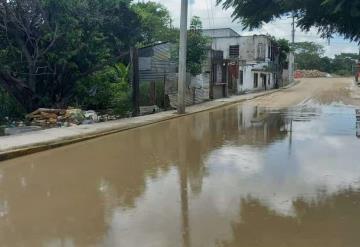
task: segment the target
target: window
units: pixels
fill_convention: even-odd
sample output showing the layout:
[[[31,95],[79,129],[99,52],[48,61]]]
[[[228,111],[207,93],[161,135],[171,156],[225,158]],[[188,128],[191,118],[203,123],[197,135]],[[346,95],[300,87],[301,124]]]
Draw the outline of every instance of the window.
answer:
[[[254,88],[257,88],[258,86],[258,73],[254,73]]]
[[[239,47],[240,49],[239,45],[232,45],[234,46],[230,46],[229,49],[229,57],[232,58],[239,58],[240,52]]]
[[[241,70],[239,75],[240,85],[243,85],[244,80],[243,75],[244,77],[243,71]]]
[[[262,59],[261,60],[265,59],[266,54],[264,53],[266,53],[265,49],[265,45],[261,43],[258,44],[258,48],[257,50],[258,54],[256,55],[258,55],[258,59]]]

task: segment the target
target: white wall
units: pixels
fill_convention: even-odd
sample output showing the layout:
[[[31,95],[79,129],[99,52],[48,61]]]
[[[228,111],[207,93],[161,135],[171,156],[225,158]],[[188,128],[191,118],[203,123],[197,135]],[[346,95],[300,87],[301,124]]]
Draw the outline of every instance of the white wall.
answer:
[[[212,49],[217,50],[222,50],[224,53],[224,58],[229,60],[229,47],[232,46],[239,45],[240,49],[239,59],[252,63],[256,63],[258,56],[258,46],[260,43],[264,44],[265,54],[265,60],[263,60],[267,62],[271,60],[267,58],[269,55],[269,51],[268,47],[271,46],[271,42],[269,38],[265,36],[245,36],[241,37],[229,37],[213,38]]]
[[[260,43],[264,45],[265,53],[265,61],[269,62],[271,60],[267,57],[269,57],[269,46],[271,46],[271,41],[268,37],[264,36],[253,36],[255,37],[253,42],[254,44],[255,55],[255,59],[257,59],[259,55],[258,52],[258,46]]]
[[[239,45],[239,60],[245,61],[245,65],[239,67],[243,71],[244,75],[243,85],[240,85],[240,77],[238,80],[238,92],[239,94],[244,92],[265,89],[265,88],[262,84],[262,80],[259,74],[266,74],[267,78],[267,89],[271,89],[275,87],[274,77],[272,73],[265,72],[253,72],[254,69],[258,70],[262,70],[269,65],[270,60],[269,58],[269,47],[271,47],[271,41],[268,37],[263,35],[257,36],[229,37],[213,38],[212,49],[217,50],[222,50],[224,53],[224,59],[229,59],[229,47],[232,46]],[[265,52],[265,57],[263,61],[259,63],[258,59],[258,47],[260,43],[264,45]],[[254,88],[254,73],[258,73],[258,87]],[[270,85],[268,82],[268,78],[270,78]]]
[[[262,83],[262,79],[261,74],[265,74],[267,79],[266,84],[266,89],[269,90],[275,88],[275,84],[274,77],[273,73],[258,71],[254,71],[252,70],[256,67],[253,66],[248,65],[244,66],[239,67],[241,68],[239,69],[243,71],[244,78],[243,83],[243,85],[240,85],[240,80],[239,78],[238,85],[238,93],[241,93],[254,91],[258,90],[265,89],[265,88]],[[257,72],[258,76],[258,87],[254,88],[254,77]]]
[[[212,49],[216,50],[220,50],[224,52],[224,59],[229,59],[229,48],[230,46],[239,45],[241,51],[240,38],[238,37],[231,37],[229,38],[214,38],[212,44]]]
[[[243,85],[240,85],[240,79],[238,82],[238,88],[239,92],[237,93],[240,93],[253,90],[254,89],[253,84],[253,79],[252,66],[241,66],[240,68],[240,72],[242,69],[243,73]]]

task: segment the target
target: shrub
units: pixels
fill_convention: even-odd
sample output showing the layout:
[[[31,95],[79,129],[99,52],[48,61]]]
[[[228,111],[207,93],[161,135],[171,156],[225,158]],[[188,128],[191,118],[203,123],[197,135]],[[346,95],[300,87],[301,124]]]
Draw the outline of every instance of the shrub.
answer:
[[[129,68],[122,64],[118,64],[118,65],[106,67],[105,69],[83,79],[77,82],[75,96],[75,103],[84,109],[99,110],[107,110],[111,109],[117,115],[125,116],[131,109],[131,89],[128,82]]]
[[[348,70],[339,70],[335,71],[336,76],[337,75],[344,76],[352,76],[352,72]]]
[[[129,85],[126,83],[117,83],[115,84],[111,84],[112,93],[111,96],[111,100],[110,104],[111,108],[116,115],[125,116],[127,116],[129,112],[131,112],[132,108],[131,97],[131,91]]]
[[[23,118],[25,114],[25,110],[21,107],[13,97],[0,88],[0,123],[2,123],[7,122],[6,117],[10,118],[11,119],[19,119]]]

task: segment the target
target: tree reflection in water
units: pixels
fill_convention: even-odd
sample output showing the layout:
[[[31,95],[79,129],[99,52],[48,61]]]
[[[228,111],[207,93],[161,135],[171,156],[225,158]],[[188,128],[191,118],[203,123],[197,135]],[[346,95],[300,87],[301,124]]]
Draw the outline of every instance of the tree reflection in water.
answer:
[[[295,210],[295,216],[290,216],[282,215],[267,207],[266,204],[257,199],[250,196],[241,200],[240,211],[240,217],[237,223],[233,223],[233,241],[223,241],[219,246],[227,247],[256,246],[272,247],[287,246],[297,247],[312,246],[322,247],[359,246],[360,240],[360,189],[349,188],[333,194],[328,194],[325,192],[320,192],[317,198],[309,201],[303,198],[299,198],[292,202]]]

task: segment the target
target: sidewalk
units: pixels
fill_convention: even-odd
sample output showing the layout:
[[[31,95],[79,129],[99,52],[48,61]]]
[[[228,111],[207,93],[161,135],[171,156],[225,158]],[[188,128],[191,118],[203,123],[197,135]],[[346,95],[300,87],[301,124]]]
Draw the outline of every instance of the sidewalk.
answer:
[[[10,136],[0,137],[0,161],[50,149],[87,140],[115,133],[152,124],[189,115],[226,106],[229,105],[257,98],[262,96],[271,94],[286,89],[295,85],[297,83],[293,83],[285,88],[231,97],[219,99],[188,107],[186,115],[179,115],[172,111],[166,111],[155,114],[133,118],[129,118],[113,121],[88,125],[83,125],[65,128],[56,128],[26,133],[14,136]]]

